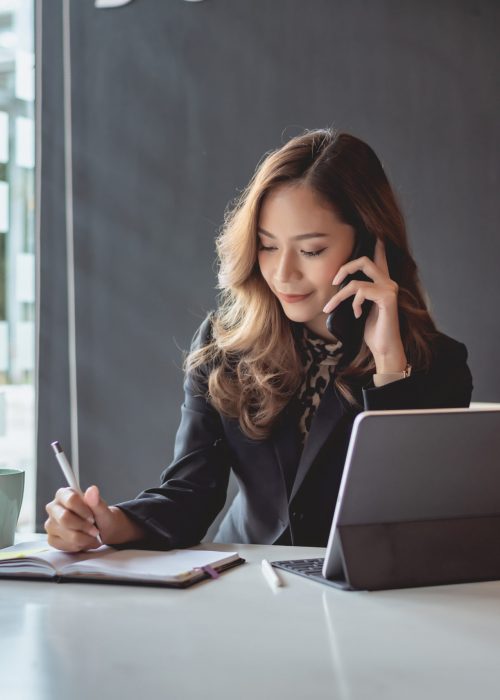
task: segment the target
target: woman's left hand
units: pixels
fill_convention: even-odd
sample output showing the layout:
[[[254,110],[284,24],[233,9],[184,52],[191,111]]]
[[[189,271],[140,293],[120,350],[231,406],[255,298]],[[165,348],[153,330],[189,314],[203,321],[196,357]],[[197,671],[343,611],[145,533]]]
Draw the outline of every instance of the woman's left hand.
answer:
[[[362,301],[369,300],[374,302],[366,320],[364,332],[364,340],[374,357],[377,373],[403,371],[407,361],[401,337],[398,314],[398,284],[390,278],[384,244],[381,239],[377,239],[374,254],[374,260],[364,256],[348,262],[340,267],[332,283],[339,286],[347,275],[362,271],[371,281],[353,280],[333,296],[323,309],[324,313],[329,313],[343,301],[353,296],[353,314],[357,319],[362,314]]]

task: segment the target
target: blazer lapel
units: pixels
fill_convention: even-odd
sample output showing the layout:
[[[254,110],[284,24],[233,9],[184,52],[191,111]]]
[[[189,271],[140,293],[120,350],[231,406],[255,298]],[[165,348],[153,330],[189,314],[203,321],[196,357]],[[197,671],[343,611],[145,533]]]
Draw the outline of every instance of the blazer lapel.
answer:
[[[297,467],[300,457],[301,445],[297,427],[299,416],[299,407],[297,399],[293,398],[283,411],[277,422],[273,435],[274,450],[282,475],[285,495],[287,500],[293,484],[293,480],[296,473]]]
[[[327,386],[314,416],[298,466],[289,501],[291,502],[297,493],[305,478],[317,455],[345,411],[344,405],[338,397],[335,390],[333,382],[331,380]],[[297,434],[296,428],[293,432]]]

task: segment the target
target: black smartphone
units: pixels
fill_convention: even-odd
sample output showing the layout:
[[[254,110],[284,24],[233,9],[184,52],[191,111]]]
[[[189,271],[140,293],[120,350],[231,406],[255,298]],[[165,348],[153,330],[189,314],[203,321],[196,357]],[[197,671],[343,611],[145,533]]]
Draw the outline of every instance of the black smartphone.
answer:
[[[364,330],[364,325],[368,314],[372,306],[373,302],[369,300],[365,300],[362,305],[362,315],[356,319],[352,306],[353,297],[349,297],[339,304],[328,316],[326,320],[326,326],[329,332],[342,342],[345,346],[356,347],[361,343]],[[366,256],[373,260],[375,247],[375,237],[363,228],[356,232],[356,240],[353,252],[349,260],[353,260],[363,256]],[[339,287],[339,291],[353,280],[372,281],[363,272],[358,271],[345,278]]]

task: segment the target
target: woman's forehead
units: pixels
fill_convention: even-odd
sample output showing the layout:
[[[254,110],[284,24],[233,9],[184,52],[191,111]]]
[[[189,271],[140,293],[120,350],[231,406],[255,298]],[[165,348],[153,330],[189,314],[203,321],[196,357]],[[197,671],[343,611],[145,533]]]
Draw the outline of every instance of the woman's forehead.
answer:
[[[287,184],[279,186],[268,192],[261,206],[258,224],[260,228],[274,235],[279,234],[281,227],[301,233],[323,231],[329,233],[342,224],[333,206],[307,185]]]

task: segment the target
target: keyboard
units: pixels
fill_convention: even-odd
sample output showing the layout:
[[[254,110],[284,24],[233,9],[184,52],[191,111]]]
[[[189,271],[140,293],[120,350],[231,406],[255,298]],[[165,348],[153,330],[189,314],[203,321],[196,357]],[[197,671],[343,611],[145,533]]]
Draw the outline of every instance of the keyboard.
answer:
[[[350,588],[349,584],[345,580],[341,575],[334,580],[326,579],[322,574],[322,569],[324,562],[324,558],[312,558],[310,559],[286,560],[274,561],[270,562],[274,567],[303,576],[309,579],[317,581],[321,583],[329,585],[338,589],[342,589],[346,590]]]
[[[274,567],[287,571],[315,580],[328,584],[332,583],[322,575],[322,569],[324,561],[324,558],[314,558],[312,559],[284,560],[271,562]]]

